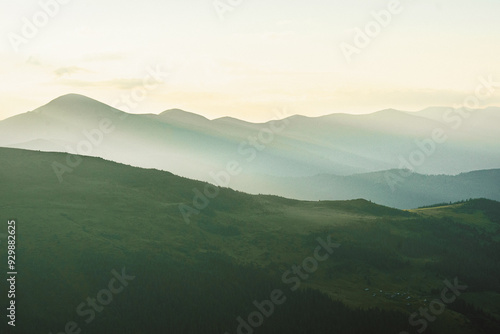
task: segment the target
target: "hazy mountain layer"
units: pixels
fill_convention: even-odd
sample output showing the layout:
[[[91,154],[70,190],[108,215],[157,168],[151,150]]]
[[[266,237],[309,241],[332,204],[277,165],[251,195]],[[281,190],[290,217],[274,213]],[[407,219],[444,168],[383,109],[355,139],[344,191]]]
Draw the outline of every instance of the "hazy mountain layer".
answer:
[[[366,115],[335,114],[314,118],[290,115],[285,120],[256,124],[227,117],[211,121],[201,116],[176,109],[157,115],[139,115],[127,114],[84,96],[72,94],[63,96],[38,109],[0,122],[0,145],[20,148],[67,151],[100,157],[143,167],[154,167],[202,180],[211,180],[210,173],[225,170],[228,162],[237,161],[242,167],[241,175],[248,174],[300,177],[321,174],[347,175],[399,168],[409,168],[423,174],[454,174],[476,170],[498,168],[500,164],[500,135],[495,126],[500,119],[500,108],[490,108],[465,114],[443,108],[432,108],[413,113],[391,110],[386,110]]]
[[[482,171],[454,176],[428,176],[413,174],[407,177],[405,172],[383,170],[408,169],[421,173],[454,174],[476,170],[492,169],[500,167],[500,133],[495,129],[500,119],[500,108],[490,108],[471,112],[455,111],[444,108],[433,108],[411,113],[394,110],[386,110],[366,115],[335,114],[314,118],[291,116],[282,120],[256,124],[227,117],[214,120],[176,109],[157,114],[142,115],[128,114],[83,96],[71,94],[63,96],[33,111],[0,121],[0,146],[46,151],[60,151],[100,157],[136,166],[161,169],[180,175],[247,192],[279,195],[300,199],[342,199],[365,198],[381,204],[402,208],[480,197],[499,199],[498,172]],[[65,164],[69,169],[59,169],[53,173],[63,182],[72,163],[69,155]]]
[[[311,177],[272,177],[261,175],[251,176],[246,180],[241,180],[244,184],[238,184],[239,179],[235,179],[234,187],[238,189],[244,188],[251,193],[271,194],[305,200],[344,200],[362,198],[373,201],[379,204],[402,209],[407,209],[439,203],[455,202],[465,199],[483,197],[495,200],[500,200],[500,169],[495,169],[463,173],[455,176],[439,175],[423,175],[403,170],[394,170],[345,176],[328,175],[324,174]],[[247,181],[249,185],[253,179],[252,186],[244,186]]]

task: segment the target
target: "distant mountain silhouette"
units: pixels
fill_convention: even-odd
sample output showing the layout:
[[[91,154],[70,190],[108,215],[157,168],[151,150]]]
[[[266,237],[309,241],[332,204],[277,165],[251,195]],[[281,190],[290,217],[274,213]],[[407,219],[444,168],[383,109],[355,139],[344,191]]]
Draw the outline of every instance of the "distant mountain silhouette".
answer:
[[[365,189],[362,193],[374,201],[405,208],[409,194],[399,194],[396,201],[390,200],[390,186],[383,181],[373,185],[378,174],[360,176],[356,175],[405,168],[412,169],[419,174],[444,174],[451,175],[478,170],[500,168],[500,134],[497,129],[500,119],[500,108],[492,107],[459,115],[448,108],[434,107],[416,112],[407,112],[389,109],[364,115],[334,114],[319,117],[291,116],[285,119],[256,124],[229,117],[210,120],[202,116],[178,109],[167,110],[159,114],[129,114],[82,95],[70,94],[60,97],[35,110],[0,121],[0,146],[47,151],[59,151],[99,157],[140,167],[163,169],[182,176],[217,183],[227,174],[228,163],[235,168],[228,181],[222,185],[249,192],[265,192],[300,198],[336,198],[361,193],[355,189]],[[410,177],[398,191],[408,190],[423,196],[421,187]],[[324,190],[337,184],[343,183],[344,191]],[[460,194],[468,192],[449,192],[450,201]],[[438,142],[432,139],[437,133],[442,141]],[[461,178],[450,178],[452,184]],[[439,201],[448,199],[440,195]]]

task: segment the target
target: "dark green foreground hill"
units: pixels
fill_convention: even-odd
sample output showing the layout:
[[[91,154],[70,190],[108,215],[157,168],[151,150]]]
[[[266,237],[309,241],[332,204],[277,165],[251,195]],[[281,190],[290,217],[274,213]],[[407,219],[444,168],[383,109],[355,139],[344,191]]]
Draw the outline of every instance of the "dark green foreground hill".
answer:
[[[16,328],[9,327],[3,310],[1,327],[8,333],[58,333],[62,332],[103,333],[237,333],[240,318],[260,325],[239,329],[242,333],[414,333],[423,328],[419,311],[441,298],[445,279],[468,287],[432,321],[426,321],[425,333],[500,333],[500,203],[481,199],[451,205],[405,211],[380,206],[364,200],[305,202],[264,195],[255,196],[220,188],[216,196],[186,223],[178,206],[192,206],[195,193],[204,191],[206,184],[159,171],[136,168],[87,156],[59,181],[53,169],[54,162],[65,165],[68,155],[0,148],[0,217],[3,226],[0,235],[5,236],[7,219],[17,220],[17,240]],[[341,245],[307,273],[291,273],[292,266],[309,264],[320,244],[318,237]],[[269,299],[278,288],[286,300],[260,319],[256,304]],[[122,271],[132,277],[121,290],[117,280],[109,284]],[[7,263],[6,238],[0,238],[1,263]],[[6,309],[7,285],[2,278],[1,293],[2,310]],[[407,318],[414,312],[413,325]]]

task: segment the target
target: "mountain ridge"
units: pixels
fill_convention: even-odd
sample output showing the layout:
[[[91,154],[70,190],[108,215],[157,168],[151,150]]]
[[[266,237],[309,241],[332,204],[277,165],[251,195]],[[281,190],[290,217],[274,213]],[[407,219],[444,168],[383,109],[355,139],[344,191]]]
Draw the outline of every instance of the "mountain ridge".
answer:
[[[453,107],[439,106],[431,106],[415,111],[407,111],[390,108],[383,109],[361,114],[351,114],[343,112],[338,112],[316,116],[309,116],[298,114],[285,117],[284,119],[297,116],[303,117],[311,119],[316,119],[338,115],[343,115],[356,117],[360,117],[377,114],[381,115],[386,114],[404,114],[416,116],[421,113],[425,114],[426,111],[435,109],[445,111],[453,110]],[[102,105],[116,109],[110,105],[88,96],[76,93],[69,93],[57,97],[42,105],[30,111],[14,115],[0,121],[26,113],[31,112],[44,107],[77,102],[82,103],[82,102],[91,103]],[[264,124],[274,120],[272,119],[261,122],[252,122],[232,116],[223,116],[212,119],[209,119],[201,114],[199,114],[178,108],[171,108],[156,114],[148,114],[159,116],[174,113],[194,115],[198,116],[210,121],[215,121],[228,118],[251,124]],[[479,111],[485,111],[498,109],[500,106],[490,106],[477,109]],[[145,115],[143,114],[127,113],[133,115]]]
[[[418,163],[407,167],[422,175],[455,175],[476,170],[500,168],[500,135],[496,129],[497,109],[492,107],[476,111],[475,115],[452,124],[393,109],[388,109],[365,115],[336,114],[314,117],[296,115],[264,123],[253,123],[227,117],[210,120],[202,116],[179,109],[166,110],[160,114],[134,114],[126,113],[95,100],[78,94],[68,94],[60,97],[37,109],[0,122],[0,146],[64,152],[100,157],[140,167],[166,170],[182,176],[214,183],[214,176],[226,173],[228,163],[237,163],[236,175],[231,175],[228,185],[234,189],[253,193],[270,192],[264,180],[270,180],[271,184],[279,185],[278,175],[301,184],[305,189],[300,193],[295,185],[281,184],[274,193],[295,197],[316,192],[333,197],[333,192],[326,189],[324,184],[310,185],[299,180],[316,180],[319,174],[329,175],[326,185],[345,176],[402,168],[402,161]],[[370,176],[352,176],[352,182],[375,182]],[[432,134],[438,128],[446,139],[438,143],[433,141]],[[407,192],[400,194],[409,204],[411,196],[423,196],[423,194],[412,194],[406,185]],[[390,188],[382,178],[379,186],[385,195]],[[454,199],[451,193],[448,199],[441,194],[436,198],[449,201]],[[380,202],[403,208],[399,203],[384,201]],[[345,183],[345,195],[354,196]],[[452,126],[461,124],[459,132]],[[372,193],[368,199],[378,200]],[[261,189],[256,189],[255,184],[260,184]],[[453,116],[457,122],[458,114]],[[416,184],[417,189],[424,190]],[[417,202],[424,205],[428,202]]]

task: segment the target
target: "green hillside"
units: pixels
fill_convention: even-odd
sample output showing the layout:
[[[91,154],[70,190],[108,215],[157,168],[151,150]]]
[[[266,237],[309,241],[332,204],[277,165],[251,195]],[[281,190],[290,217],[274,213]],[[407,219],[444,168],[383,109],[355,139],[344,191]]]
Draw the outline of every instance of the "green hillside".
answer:
[[[60,183],[53,169],[54,163],[67,165],[67,155],[0,148],[0,220],[16,219],[17,309],[16,327],[7,329],[12,333],[50,333],[71,332],[74,322],[83,333],[238,333],[238,316],[248,321],[258,308],[252,303],[272,299],[273,291],[280,289],[287,300],[273,306],[273,312],[251,331],[257,333],[416,333],[424,324],[411,325],[407,317],[440,297],[446,280],[468,286],[434,321],[427,321],[426,333],[498,333],[500,329],[500,242],[499,202],[476,200],[446,206],[403,211],[380,206],[364,200],[306,202],[271,196],[253,196],[228,189],[209,187],[204,183],[183,178],[161,171],[136,168],[90,157],[82,157],[82,162],[64,175],[64,182]],[[134,278],[106,305],[91,313],[88,304],[77,310],[89,298],[102,297],[115,273],[122,273],[122,268]],[[217,192],[203,207],[193,202],[196,193]],[[291,271],[295,264],[306,268],[319,253],[325,259],[299,274]],[[0,239],[0,256],[5,264],[7,256],[6,239]],[[6,297],[8,288],[3,279],[1,295]],[[188,224],[180,209],[191,213]],[[340,246],[333,249],[323,246],[329,242]]]

